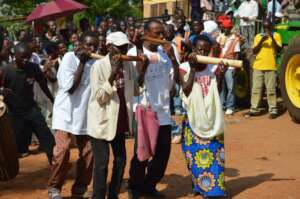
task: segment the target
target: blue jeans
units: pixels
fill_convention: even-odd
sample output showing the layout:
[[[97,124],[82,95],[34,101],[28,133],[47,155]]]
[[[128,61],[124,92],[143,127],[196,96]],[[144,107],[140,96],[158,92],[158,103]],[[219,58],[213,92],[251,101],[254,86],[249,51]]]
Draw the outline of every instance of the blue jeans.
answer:
[[[179,116],[183,114],[182,100],[181,99],[179,96],[174,96],[172,100],[173,100],[173,107],[174,111],[173,109],[172,114],[173,115]],[[172,135],[173,136],[182,134],[181,133],[181,125],[177,125],[176,123],[177,122],[172,119],[171,129]]]
[[[222,84],[222,90],[220,95],[221,99],[221,103],[222,103],[225,109],[229,109],[234,110],[235,108],[235,95],[234,91],[235,77],[235,70],[233,69],[227,69],[227,71],[225,72]]]

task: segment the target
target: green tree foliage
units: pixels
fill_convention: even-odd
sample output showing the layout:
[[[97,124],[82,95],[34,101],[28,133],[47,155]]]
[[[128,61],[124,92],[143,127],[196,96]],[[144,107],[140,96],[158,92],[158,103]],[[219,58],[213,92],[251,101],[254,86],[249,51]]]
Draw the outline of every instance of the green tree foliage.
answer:
[[[74,17],[74,23],[78,25],[80,19],[84,17],[89,19],[91,21],[89,22],[94,22],[96,16],[103,16],[101,17],[111,16],[117,19],[123,19],[128,16],[132,16],[136,18],[141,18],[143,13],[140,9],[139,4],[140,0],[132,0],[130,5],[128,0],[77,0],[77,1],[86,5],[90,8],[83,12],[77,13]]]
[[[98,15],[104,16],[109,15],[118,18],[123,18],[121,17],[132,15],[130,16],[141,17],[143,13],[140,11],[139,6],[140,0],[132,0],[130,5],[128,0],[76,0],[90,7],[89,9],[81,14],[89,18],[93,18]],[[2,13],[7,16],[16,15],[27,16],[36,6],[36,5],[48,1],[46,0],[2,0],[2,5],[9,5],[2,8]]]
[[[133,16],[137,18],[142,17],[142,12],[139,6],[142,1],[138,0],[131,0],[130,4],[128,0],[75,0],[86,5],[89,7],[86,11],[78,13],[74,16],[74,20],[77,25],[79,20],[84,17],[88,18],[92,22],[94,22],[97,15],[102,16],[112,16],[118,19],[121,19],[127,16]],[[50,0],[2,0],[2,3],[0,3],[0,7],[2,7],[1,11],[4,16],[28,16],[37,5],[44,2],[48,2]],[[8,22],[4,23],[0,23],[5,27],[13,32],[20,29],[29,28],[24,23],[20,22]]]
[[[121,18],[125,16],[129,16],[129,15],[137,17],[141,17],[142,13],[139,8],[140,0],[131,0],[132,3],[130,5],[128,0],[76,0],[90,7],[89,9],[83,13],[86,17],[93,18],[98,15],[109,15],[117,18]],[[3,14],[8,16],[15,15],[27,16],[36,6],[36,5],[48,1],[46,0],[2,0],[2,3],[8,5],[8,7],[4,7],[2,11]]]
[[[90,9],[80,14],[92,19],[98,15],[103,16],[112,16],[120,19],[125,17],[126,16],[142,17],[142,12],[139,8],[139,4],[140,0],[133,0],[131,5],[128,0],[79,0],[79,2],[80,2],[90,7],[88,8]]]
[[[36,6],[36,5],[44,2],[47,0],[2,0],[2,5],[7,5],[9,6],[5,6],[2,10],[2,13],[9,16],[14,15],[26,16],[31,13],[31,12]]]
[[[26,16],[30,14],[31,12],[36,6],[36,5],[44,2],[47,0],[2,0],[1,4],[0,4],[2,16],[0,17],[1,25],[5,27],[12,35],[21,29],[27,29],[31,27],[30,25],[23,23],[23,21],[12,21],[8,20],[7,16],[11,18],[15,16]]]

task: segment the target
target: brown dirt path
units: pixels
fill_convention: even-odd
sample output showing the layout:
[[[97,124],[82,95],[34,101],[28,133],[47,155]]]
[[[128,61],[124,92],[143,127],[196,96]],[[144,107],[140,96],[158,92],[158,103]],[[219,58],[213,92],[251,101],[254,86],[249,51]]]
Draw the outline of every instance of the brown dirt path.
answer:
[[[269,120],[266,115],[256,118],[244,119],[239,112],[238,114],[227,118],[227,126],[225,140],[226,162],[226,186],[228,193],[228,198],[245,199],[300,199],[300,125],[294,124],[286,113],[275,120]],[[17,178],[9,182],[0,183],[0,199],[47,199],[47,190],[45,189],[48,173],[46,158],[43,154],[39,154],[30,156],[21,160],[21,171]],[[171,199],[184,199],[191,189],[191,179],[187,172],[184,158],[179,145],[173,145],[172,152],[168,168],[165,177],[158,187],[164,193]],[[70,194],[70,190],[74,168],[70,173],[69,177],[63,189],[63,194],[67,199]],[[128,161],[125,176],[126,181],[128,177],[128,165],[132,155],[133,141],[128,139],[127,144]],[[73,148],[71,159],[73,163],[78,152]],[[120,198],[125,199],[128,197],[123,187]]]

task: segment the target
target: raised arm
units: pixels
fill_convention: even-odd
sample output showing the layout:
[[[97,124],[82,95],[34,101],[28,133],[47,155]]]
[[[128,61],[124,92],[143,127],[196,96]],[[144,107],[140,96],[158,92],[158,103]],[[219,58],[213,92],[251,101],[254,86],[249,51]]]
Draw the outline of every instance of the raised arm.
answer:
[[[138,76],[137,75],[138,79],[137,78],[138,85],[139,87],[143,87],[144,85],[144,80],[145,74],[149,65],[150,62],[147,56],[145,55],[143,55],[143,49],[142,51],[143,46],[142,45],[138,45],[140,46],[137,46],[136,51],[137,49],[137,53],[136,54],[140,56],[144,56],[142,57],[144,58],[142,62],[136,62],[136,69]]]
[[[281,37],[279,35],[279,37],[275,39],[274,35],[273,34],[271,35],[270,36],[272,40],[272,44],[276,52],[276,53],[280,52],[280,51],[282,47]]]
[[[258,41],[260,42],[257,42],[255,41],[259,39],[255,38],[254,46],[253,51],[254,54],[258,54],[260,51],[262,47],[263,42],[267,40],[268,38],[268,36],[264,36]]]
[[[173,68],[174,72],[174,81],[179,84],[180,83],[179,76],[179,64],[176,58],[174,50],[172,45],[170,44],[166,44],[162,46],[164,47],[163,48],[165,52],[166,52],[172,63]]]
[[[102,64],[102,61],[96,61],[92,67],[90,73],[90,78],[91,76],[90,82],[92,93],[95,93],[95,97],[100,106],[108,102],[112,97],[115,91],[117,90],[115,86],[111,83],[110,83],[108,79],[105,79],[104,72],[102,67],[106,67]]]
[[[192,90],[194,82],[196,71],[195,72],[195,67],[192,66],[197,63],[196,60],[196,54],[193,53],[189,55],[189,62],[191,67],[188,79],[186,80],[188,81],[183,80],[186,78],[184,78],[185,74],[180,72],[179,75],[180,80],[180,84],[182,88],[183,92],[187,98],[189,96]]]
[[[81,81],[82,75],[84,71],[84,67],[86,63],[90,58],[89,57],[90,52],[87,52],[87,49],[81,49],[76,52],[76,56],[79,58],[80,62],[78,67],[74,75],[73,83],[71,87],[68,91],[69,94],[73,94],[78,87]]]

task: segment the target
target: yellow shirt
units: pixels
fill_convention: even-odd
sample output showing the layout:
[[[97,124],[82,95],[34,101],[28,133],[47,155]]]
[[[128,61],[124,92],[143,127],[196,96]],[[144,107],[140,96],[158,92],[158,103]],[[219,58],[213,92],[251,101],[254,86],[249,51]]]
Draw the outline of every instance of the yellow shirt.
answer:
[[[276,52],[272,44],[272,40],[270,37],[263,42],[261,50],[259,52],[256,56],[256,58],[253,64],[253,69],[260,70],[276,70]],[[273,35],[274,38],[278,46],[282,46],[281,35],[275,32]],[[257,34],[254,39],[254,41],[253,48],[257,46],[262,38],[264,36],[261,34]]]

